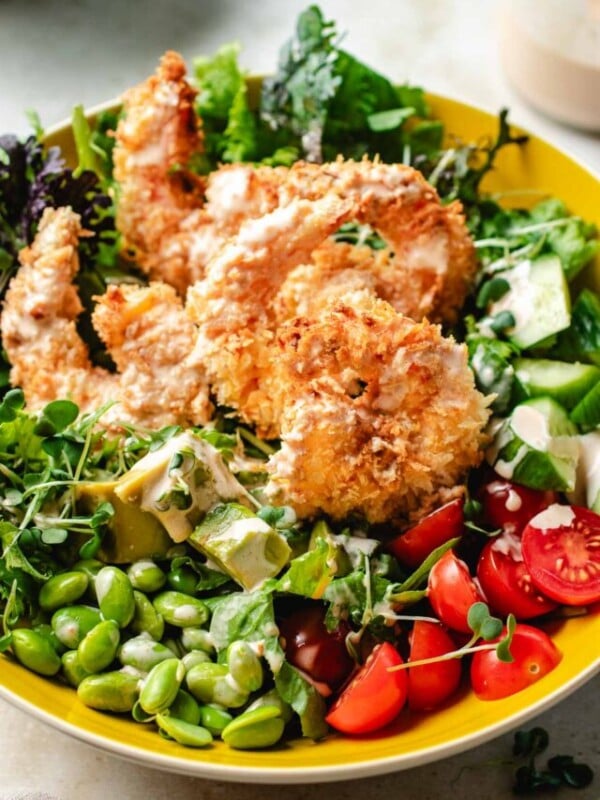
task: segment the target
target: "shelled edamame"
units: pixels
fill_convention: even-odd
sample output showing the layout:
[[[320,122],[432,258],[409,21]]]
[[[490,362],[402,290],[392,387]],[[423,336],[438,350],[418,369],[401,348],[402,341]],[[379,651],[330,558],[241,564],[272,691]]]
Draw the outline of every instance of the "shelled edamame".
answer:
[[[41,675],[62,680],[76,689],[81,703],[96,710],[130,715],[135,722],[154,726],[160,735],[188,747],[209,747],[217,737],[236,749],[269,748],[280,740],[294,713],[270,684],[259,647],[244,641],[234,641],[218,651],[206,626],[210,619],[209,606],[189,592],[167,589],[167,573],[155,562],[145,558],[123,569],[87,559],[42,585],[39,598],[42,620],[33,628],[17,628],[10,633],[12,654],[23,666]]]

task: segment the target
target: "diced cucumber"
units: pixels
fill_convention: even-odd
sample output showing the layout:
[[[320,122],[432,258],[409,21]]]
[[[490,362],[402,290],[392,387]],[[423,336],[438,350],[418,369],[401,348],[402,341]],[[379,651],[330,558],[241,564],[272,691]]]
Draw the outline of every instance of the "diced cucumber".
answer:
[[[600,380],[600,369],[592,365],[559,361],[554,361],[547,359],[534,359],[518,358],[513,361],[516,383],[515,393],[518,399],[524,399],[529,397],[550,396],[567,409],[572,409]]]
[[[600,513],[600,432],[592,432],[579,437],[580,451],[580,458],[578,470],[576,492],[579,498],[579,502],[585,502],[587,506],[596,513]]]
[[[576,471],[579,455],[579,447],[576,427],[570,420],[565,409],[549,397],[538,397],[517,405],[509,417],[503,421],[487,454],[488,461],[501,476],[535,489],[552,489],[560,491],[569,491],[575,489]]]
[[[600,366],[600,297],[589,289],[584,289],[580,294],[573,305],[571,323],[570,327],[560,335],[554,353],[557,357],[571,360],[575,359]]]
[[[511,312],[516,323],[506,330],[509,339],[521,349],[526,349],[538,345],[569,326],[571,320],[569,290],[559,258],[550,254],[535,259],[522,261],[513,268],[498,274],[509,283],[509,290],[488,308],[488,314],[493,317],[504,311]]]
[[[596,384],[576,405],[571,412],[570,416],[572,421],[578,425],[584,430],[590,430],[600,425],[600,384]]]

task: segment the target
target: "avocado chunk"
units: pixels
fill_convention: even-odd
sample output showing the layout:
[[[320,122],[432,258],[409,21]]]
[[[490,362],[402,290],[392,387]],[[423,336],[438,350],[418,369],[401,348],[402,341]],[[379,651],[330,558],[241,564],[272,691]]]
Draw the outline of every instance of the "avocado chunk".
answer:
[[[253,500],[228,469],[219,451],[206,441],[189,430],[170,439],[160,448],[147,454],[119,479],[114,493],[123,503],[132,505],[153,516],[165,529],[174,542],[185,541],[208,511],[217,504],[231,499],[251,505]]]
[[[289,561],[291,550],[283,535],[272,528],[245,506],[238,503],[220,504],[210,511],[189,537],[189,544],[196,548],[246,590],[251,591],[267,579],[276,576]]]
[[[111,482],[93,482],[81,484],[77,488],[77,505],[82,512],[92,514],[102,502],[109,502],[113,506],[114,515],[108,524],[98,556],[100,560],[113,564],[129,563],[144,558],[159,558],[164,556],[172,545],[172,541],[161,523],[151,514],[134,505],[122,501],[115,493],[118,481]]]

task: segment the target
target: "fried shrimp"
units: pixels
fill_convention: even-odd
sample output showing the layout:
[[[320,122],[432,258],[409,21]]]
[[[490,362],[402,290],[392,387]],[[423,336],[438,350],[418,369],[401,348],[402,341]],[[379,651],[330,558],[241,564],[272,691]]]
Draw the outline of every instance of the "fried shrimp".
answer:
[[[196,92],[185,79],[185,64],[179,54],[169,51],[162,58],[156,74],[124,95],[124,117],[117,126],[114,156],[114,175],[120,187],[117,211],[117,225],[138,265],[153,279],[163,280],[184,295],[188,287],[203,276],[206,263],[246,219],[260,216],[274,209],[278,201],[278,187],[285,169],[237,164],[227,165],[202,178],[189,169],[190,163],[202,153],[201,124],[194,107]]]
[[[489,415],[486,399],[476,390],[465,346],[442,336],[438,325],[410,320],[364,289],[344,296],[336,305],[315,319],[300,318],[289,322],[279,330],[277,359],[280,385],[285,386],[286,399],[280,418],[282,448],[269,459],[270,481],[266,492],[273,502],[291,504],[303,518],[323,512],[338,520],[356,514],[375,524],[394,518],[409,519],[413,512],[423,512],[449,497],[469,470],[480,462],[484,437],[483,430]]]
[[[195,327],[185,312],[182,301],[173,288],[165,284],[152,283],[147,287],[128,285],[108,287],[107,292],[99,298],[93,314],[93,324],[116,364],[120,379],[118,397],[129,418],[149,428],[156,428],[171,424],[204,424],[210,420],[212,411],[204,366],[194,357]]]
[[[2,317],[3,344],[12,365],[11,382],[23,388],[29,406],[36,409],[57,398],[68,397],[78,404],[82,411],[91,411],[110,401],[118,401],[102,420],[104,424],[115,424],[120,420],[152,427],[174,424],[205,423],[211,416],[204,370],[193,358],[195,330],[174,290],[164,285],[111,287],[101,299],[94,314],[94,324],[116,362],[119,372],[113,373],[92,364],[87,347],[77,332],[76,321],[82,309],[73,281],[79,269],[77,245],[82,233],[79,216],[69,208],[45,210],[34,243],[20,253],[21,267],[7,290]]]
[[[23,387],[29,406],[36,409],[60,397],[71,397],[86,411],[94,409],[111,399],[117,388],[118,378],[105,370],[92,365],[87,347],[76,330],[76,320],[83,309],[72,281],[79,270],[78,245],[81,229],[79,216],[69,208],[45,209],[34,243],[20,252],[21,267],[9,286],[5,299],[1,322],[3,344],[12,367],[10,376],[12,384]]]
[[[142,269],[153,277],[164,269],[165,279],[178,282],[182,268],[176,260],[161,268],[164,243],[176,235],[181,224],[203,201],[204,181],[187,169],[189,160],[202,149],[202,137],[193,105],[196,93],[184,79],[186,68],[181,56],[169,50],[162,58],[157,73],[142,84],[128,91],[124,97],[124,115],[117,127],[114,155],[114,175],[120,187],[117,211],[117,225],[124,237],[126,246],[134,251],[136,260]]]
[[[307,260],[314,249],[346,220],[352,211],[351,202],[329,194],[315,201],[297,199],[260,218],[246,222],[241,228],[238,235],[230,240],[208,264],[206,278],[190,287],[187,297],[187,311],[199,328],[196,355],[206,366],[210,382],[220,404],[234,407],[245,421],[256,425],[260,434],[267,437],[277,435],[280,398],[273,361],[276,321],[273,303],[281,284],[291,269]]]
[[[282,194],[313,198],[330,191],[354,201],[357,209],[356,220],[375,229],[387,243],[389,249],[373,253],[367,248],[327,242],[323,251],[315,253],[312,261],[296,274],[292,274],[283,290],[283,308],[293,309],[296,299],[306,294],[307,287],[311,287],[309,294],[322,306],[324,297],[330,292],[335,300],[343,283],[337,276],[341,270],[356,288],[361,283],[371,287],[398,311],[416,319],[426,316],[433,321],[454,322],[469,289],[477,267],[474,246],[465,224],[460,203],[456,202],[443,206],[437,193],[418,171],[401,164],[388,164],[366,160],[358,162],[340,160],[322,165],[299,163],[291,168],[282,189]]]

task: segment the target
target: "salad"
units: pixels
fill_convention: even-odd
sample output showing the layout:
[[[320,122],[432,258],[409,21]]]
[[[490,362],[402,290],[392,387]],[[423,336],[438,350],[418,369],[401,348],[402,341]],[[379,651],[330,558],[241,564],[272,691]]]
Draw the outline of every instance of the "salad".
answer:
[[[577,290],[577,277],[599,251],[596,230],[554,197],[514,210],[480,191],[500,149],[525,145],[500,112],[496,138],[483,144],[452,142],[418,86],[396,86],[340,49],[334,26],[313,5],[299,17],[294,37],[282,49],[277,71],[253,98],[232,45],[194,64],[197,98],[171,53],[158,75],[131,92],[128,112],[105,112],[90,126],[80,108],[73,112],[73,132],[80,163],[73,171],[43,144],[41,130],[24,142],[0,136],[0,259],[5,357],[0,422],[1,649],[29,669],[75,687],[81,702],[97,710],[126,714],[185,746],[210,747],[217,738],[238,749],[269,748],[288,736],[361,735],[384,727],[402,712],[436,711],[467,681],[481,701],[496,701],[544,678],[563,657],[546,630],[549,619],[585,611],[600,600],[600,460],[600,298],[589,289]],[[420,446],[441,396],[453,407],[458,439],[441,439],[451,458],[417,491],[417,471],[406,489],[372,487],[355,463],[344,473],[354,417],[339,417],[339,408],[365,408],[378,421],[367,441],[376,453],[390,445],[383,419],[403,411],[389,405],[373,414],[372,384],[385,385],[384,371],[349,374],[353,350],[391,367],[408,340],[437,359],[426,366],[443,377],[432,396],[416,383],[410,385]],[[303,304],[322,275],[311,271],[299,291],[277,296],[299,312],[276,330],[248,326],[252,358],[209,374],[210,392],[185,336],[193,327],[174,290],[189,285],[188,303],[214,364],[231,342],[212,333],[247,311],[248,285],[240,301],[233,276],[240,264],[266,282],[249,284],[261,301],[251,311],[262,321],[271,272],[294,248],[301,256],[323,246],[317,264],[344,252],[343,279],[358,280],[355,306],[342,294],[311,319]],[[167,180],[178,201],[159,216],[128,195],[139,176],[153,179],[155,151],[125,150],[134,136],[132,107],[147,110],[157,88],[180,86],[178,122],[191,138],[178,139]],[[444,250],[453,253],[442,291],[404,241],[423,207],[427,217],[412,239],[444,236]],[[409,282],[395,271],[388,300],[373,296],[368,278],[404,257],[417,263]],[[207,265],[197,266],[185,248],[191,218],[207,226],[202,253],[214,247]],[[343,398],[310,370],[337,365],[327,356],[342,345],[350,353],[340,365]],[[240,175],[251,182],[257,209],[234,232],[227,227],[239,209]],[[413,307],[442,324],[416,323],[397,312],[419,279],[423,288]],[[408,221],[386,226],[388,205],[404,191],[410,199]],[[39,305],[47,263],[64,265],[62,283]],[[256,370],[278,336],[286,372]],[[87,348],[82,361],[52,370],[45,360],[76,352],[81,341]],[[124,307],[144,347],[132,349],[116,312]],[[163,342],[165,325],[170,344],[155,363],[147,328]],[[369,502],[353,500],[352,487],[367,484]],[[298,439],[301,454],[317,452],[295,475]],[[177,229],[177,247],[154,234]],[[373,349],[373,327],[388,351]],[[64,232],[59,251],[43,249]],[[206,186],[207,206],[193,205]],[[340,492],[322,476],[337,475]],[[465,262],[457,280],[450,267]],[[371,189],[352,194],[363,180]]]

